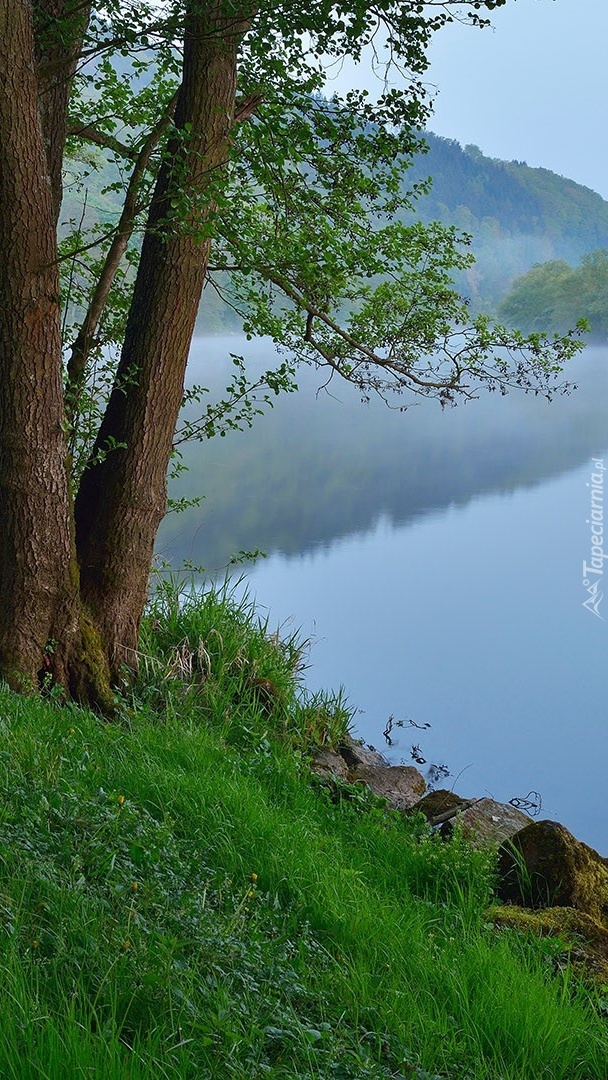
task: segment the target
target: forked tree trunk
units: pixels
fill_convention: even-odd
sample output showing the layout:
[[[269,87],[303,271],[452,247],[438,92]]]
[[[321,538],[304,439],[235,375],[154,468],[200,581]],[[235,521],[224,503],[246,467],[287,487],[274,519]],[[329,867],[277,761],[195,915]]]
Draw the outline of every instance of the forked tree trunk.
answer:
[[[227,160],[235,106],[237,49],[251,14],[239,15],[232,0],[194,5],[187,22],[182,83],[176,113],[176,133],[156,184],[117,381],[74,512],[63,397],[56,225],[60,194],[60,167],[66,130],[67,86],[88,16],[88,4],[69,0],[0,0],[0,360],[3,392],[0,404],[0,674],[18,688],[37,687],[46,673],[76,697],[105,710],[111,709],[110,679],[119,677],[122,663],[134,667],[140,619],[147,592],[155,536],[166,506],[166,477],[176,420],[182,399],[186,363],[209,255],[215,184]],[[177,203],[185,190],[193,210],[185,220]],[[75,12],[68,34],[60,21]]]

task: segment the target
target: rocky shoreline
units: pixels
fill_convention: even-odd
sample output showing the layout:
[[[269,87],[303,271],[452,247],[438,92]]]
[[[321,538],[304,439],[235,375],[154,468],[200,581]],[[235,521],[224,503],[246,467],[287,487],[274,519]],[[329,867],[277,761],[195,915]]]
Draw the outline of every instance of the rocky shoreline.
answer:
[[[507,927],[563,939],[570,962],[604,983],[608,983],[608,860],[576,838],[560,823],[548,820],[534,820],[511,804],[503,804],[489,798],[464,798],[448,790],[428,790],[422,773],[413,766],[392,765],[377,751],[347,736],[336,750],[322,748],[315,751],[311,765],[313,773],[336,794],[361,785],[386,802],[388,808],[407,814],[422,812],[432,828],[447,840],[457,826],[463,836],[476,846],[496,849],[498,854],[497,902],[487,914],[496,927]]]

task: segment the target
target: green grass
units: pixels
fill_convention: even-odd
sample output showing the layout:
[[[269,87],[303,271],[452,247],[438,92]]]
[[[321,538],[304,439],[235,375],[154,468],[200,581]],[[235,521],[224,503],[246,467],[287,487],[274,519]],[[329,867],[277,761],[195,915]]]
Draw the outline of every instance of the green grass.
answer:
[[[351,716],[340,696],[307,698],[300,685],[302,653],[297,641],[271,638],[246,601],[236,604],[226,592],[183,603],[169,589],[159,594],[142,635],[142,675],[121,723],[105,724],[88,712],[54,702],[0,694],[0,943],[3,970],[0,1015],[0,1077],[210,1077],[429,1078],[606,1078],[608,1043],[602,1001],[555,961],[556,943],[527,941],[515,932],[498,932],[486,923],[492,876],[491,860],[457,839],[447,844],[430,835],[422,820],[388,813],[372,796],[336,801],[310,781],[306,752],[311,743],[338,740]]]

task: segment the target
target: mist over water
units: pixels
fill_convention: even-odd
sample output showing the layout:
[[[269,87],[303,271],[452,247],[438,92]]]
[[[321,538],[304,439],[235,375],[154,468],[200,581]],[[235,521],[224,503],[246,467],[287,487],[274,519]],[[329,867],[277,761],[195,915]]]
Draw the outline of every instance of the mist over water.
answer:
[[[491,794],[502,802],[540,791],[543,817],[555,817],[607,855],[608,843],[600,805],[608,739],[605,706],[608,679],[605,662],[608,611],[584,609],[583,561],[590,556],[589,516],[592,458],[608,457],[608,420],[604,404],[608,387],[608,350],[590,349],[574,362],[568,377],[578,382],[579,390],[552,403],[514,393],[505,398],[494,395],[443,412],[435,402],[423,402],[399,414],[378,402],[363,407],[348,387],[330,384],[331,395],[316,392],[324,377],[317,372],[302,372],[300,393],[284,397],[250,430],[187,449],[190,470],[171,494],[206,495],[201,509],[167,518],[159,540],[159,551],[178,565],[185,558],[210,568],[222,566],[239,549],[261,548],[269,556],[249,571],[249,588],[274,625],[288,622],[313,639],[307,681],[312,688],[344,685],[350,700],[359,707],[356,731],[395,760],[409,763],[414,745],[429,764],[446,764],[452,773],[446,784],[467,795]],[[221,392],[229,351],[248,353],[259,367],[272,363],[271,347],[234,338],[196,339],[191,360],[191,378]],[[388,749],[381,735],[390,715],[431,728],[393,728],[397,744]]]

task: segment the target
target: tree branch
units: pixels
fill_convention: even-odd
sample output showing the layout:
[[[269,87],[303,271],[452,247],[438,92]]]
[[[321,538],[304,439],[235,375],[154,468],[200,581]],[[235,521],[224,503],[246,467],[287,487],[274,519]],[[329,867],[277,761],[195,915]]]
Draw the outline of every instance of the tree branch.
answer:
[[[113,240],[110,246],[83,322],[72,348],[67,370],[66,411],[68,422],[73,424],[94,335],[107,302],[117,270],[132,234],[139,209],[138,202],[139,189],[152,155],[167,131],[172,121],[178,96],[177,90],[168,103],[161,118],[152,130],[138,153],[127,189],[123,208]]]
[[[69,122],[67,132],[68,136],[77,137],[111,151],[123,157],[134,161],[138,160],[138,153],[136,149],[125,144],[111,135],[102,131],[91,124],[82,124],[75,120]]]
[[[235,123],[243,122],[250,118],[257,110],[264,100],[262,93],[252,93],[235,101],[235,107],[233,121]]]
[[[399,364],[391,357],[384,357],[355,338],[326,312],[311,302],[297,289],[270,268],[265,267],[258,270],[266,279],[279,288],[303,311],[307,313],[307,320],[304,340],[312,345],[330,367],[348,381],[357,381],[351,378],[352,372],[348,372],[335,359],[331,352],[312,334],[313,320],[317,318],[357,354],[361,357],[361,362],[368,363],[390,372],[401,385],[413,384],[422,390],[436,390],[457,389],[468,397],[467,387],[458,384],[461,373],[458,369],[453,379],[432,380],[422,379],[413,372],[409,366]]]

